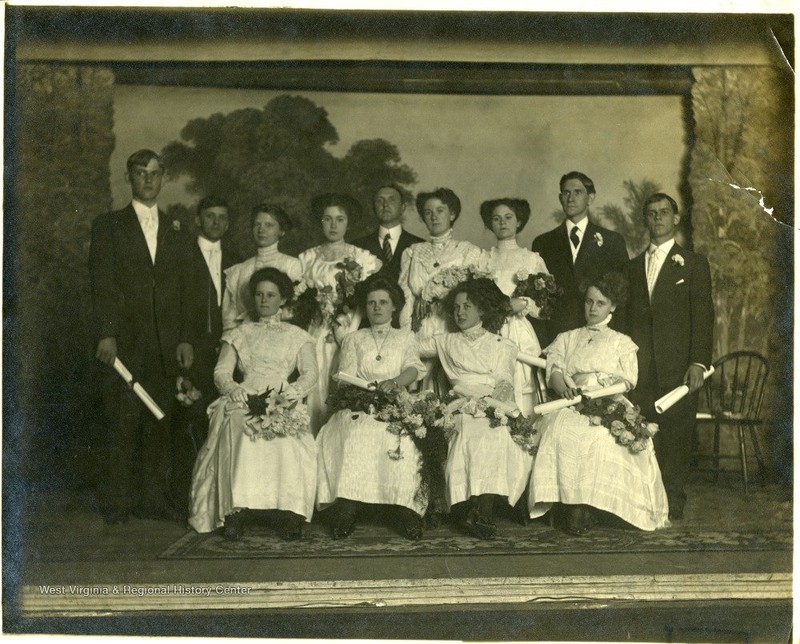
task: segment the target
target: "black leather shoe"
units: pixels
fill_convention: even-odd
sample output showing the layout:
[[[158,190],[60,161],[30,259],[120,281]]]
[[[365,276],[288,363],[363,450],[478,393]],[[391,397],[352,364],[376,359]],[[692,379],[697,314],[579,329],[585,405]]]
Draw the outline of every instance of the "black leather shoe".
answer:
[[[491,540],[495,538],[497,530],[495,525],[490,519],[480,516],[476,508],[473,508],[468,514],[465,523],[466,529],[474,536],[483,540]]]
[[[290,541],[300,540],[302,537],[303,526],[305,519],[301,516],[291,512],[287,512],[287,516],[283,520],[280,530],[280,535],[283,540]]]
[[[566,513],[566,520],[564,528],[565,532],[574,536],[583,536],[590,531],[586,519],[586,514],[582,505],[578,504],[564,506]]]
[[[224,539],[230,541],[236,541],[240,540],[244,531],[244,518],[243,511],[237,511],[226,516],[224,526]]]
[[[410,540],[417,541],[421,539],[423,535],[423,520],[417,513],[410,509],[405,507],[400,507],[400,518],[404,536]]]
[[[127,523],[129,516],[129,511],[121,508],[108,508],[103,511],[103,518],[106,525],[114,525]]]
[[[341,499],[337,503],[337,512],[335,522],[333,528],[333,539],[344,539],[351,535],[355,528],[355,523],[357,504],[351,500]]]

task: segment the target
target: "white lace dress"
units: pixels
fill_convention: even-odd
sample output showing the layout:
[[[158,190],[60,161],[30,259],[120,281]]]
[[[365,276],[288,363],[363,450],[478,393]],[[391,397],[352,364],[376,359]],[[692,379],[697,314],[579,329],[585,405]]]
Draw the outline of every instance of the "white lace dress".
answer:
[[[460,413],[456,417],[456,431],[450,443],[446,468],[446,492],[449,506],[469,499],[473,496],[490,493],[506,497],[513,506],[522,494],[530,476],[531,456],[513,441],[506,426],[490,427],[489,418]],[[454,386],[458,384],[468,387],[475,397],[491,395],[498,382],[512,383],[517,350],[511,341],[480,328],[458,333],[439,334],[420,342],[420,352],[422,356],[438,355],[446,374]]]
[[[318,479],[317,506],[322,509],[340,497],[367,503],[401,505],[423,515],[427,507],[427,499],[415,498],[420,482],[419,468],[420,455],[412,440],[408,436],[399,437],[388,432],[386,424],[366,413],[343,410],[335,413],[318,434]],[[415,367],[421,376],[423,369],[414,334],[407,330],[393,329],[388,324],[381,327],[361,329],[344,337],[340,358],[340,370],[371,382],[386,380],[397,376],[409,367]],[[401,460],[393,460],[388,453],[399,448],[402,455]]]
[[[572,409],[568,408],[544,416],[536,423],[540,434],[540,443],[534,462],[529,490],[530,517],[542,516],[555,501],[570,504],[585,504],[614,514],[640,529],[652,530],[669,525],[667,498],[651,439],[644,451],[635,454],[617,443],[607,427],[591,425],[587,417]],[[621,376],[634,387],[638,378],[637,347],[629,337],[602,325],[598,330],[584,327],[559,334],[547,350],[547,378],[555,370],[559,370],[580,386],[594,385],[610,376]]]
[[[308,407],[311,420],[312,433],[316,434],[327,419],[327,409],[326,402],[331,375],[337,371],[339,346],[332,336],[333,319],[321,325],[313,324],[308,330],[315,340],[317,364],[320,378],[308,398]],[[324,244],[305,251],[299,255],[303,279],[308,287],[320,289],[326,286],[336,287],[336,274],[341,270],[335,265],[347,257],[351,258],[361,265],[364,279],[381,269],[382,261],[367,251],[350,244],[344,244],[342,254],[332,261],[325,258]],[[349,320],[343,320],[343,324],[348,324]]]
[[[299,438],[292,436],[253,440],[244,432],[247,409],[246,404],[234,402],[226,395],[240,387],[252,394],[261,393],[268,387],[283,387],[301,397],[307,395],[317,381],[313,340],[309,334],[295,326],[279,321],[277,314],[265,322],[247,322],[223,335],[223,348],[214,375],[215,383],[223,395],[210,405],[208,411],[210,418],[209,436],[199,452],[194,468],[192,488],[190,525],[199,532],[209,532],[223,525],[225,516],[238,508],[288,510],[311,520],[316,490],[316,444],[309,430]],[[242,384],[235,383],[232,376],[236,365],[245,376]],[[287,385],[287,378],[296,368],[301,375],[292,385]]]
[[[252,307],[252,299],[249,289],[249,279],[256,270],[268,267],[273,267],[287,274],[292,281],[300,280],[302,272],[300,261],[296,258],[279,252],[276,243],[268,247],[257,249],[257,255],[225,270],[225,288],[222,304],[222,316],[223,330],[230,330],[245,321],[251,321],[250,314]]]
[[[452,239],[452,234],[450,230],[444,236],[415,244],[405,250],[402,256],[399,283],[407,300],[399,319],[401,328],[412,329],[421,340],[447,331],[446,318],[438,301],[428,302],[422,297],[423,289],[434,276],[445,268],[461,266],[478,265],[481,260],[481,249],[469,242]],[[423,381],[423,389],[434,389],[434,381],[436,377],[432,361],[426,360],[427,373]]]
[[[483,252],[481,268],[494,274],[496,284],[505,295],[511,296],[517,285],[514,275],[522,269],[531,274],[548,273],[544,260],[537,253],[518,246],[515,239],[498,241],[497,246]],[[508,338],[517,345],[520,351],[538,356],[541,352],[541,347],[536,334],[526,316],[539,317],[539,308],[530,298],[523,298],[528,302],[528,307],[508,318],[499,332],[502,337]],[[535,374],[531,366],[517,362],[514,375],[515,400],[522,413],[529,417],[535,404],[539,402],[536,392]]]

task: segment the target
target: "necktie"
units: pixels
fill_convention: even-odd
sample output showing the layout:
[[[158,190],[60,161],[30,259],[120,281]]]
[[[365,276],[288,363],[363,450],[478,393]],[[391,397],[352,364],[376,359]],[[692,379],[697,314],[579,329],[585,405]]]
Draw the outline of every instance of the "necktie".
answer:
[[[657,261],[660,250],[656,247],[652,245],[648,252],[647,284],[649,295],[652,297],[653,290],[658,276],[658,263]]]
[[[383,240],[382,247],[383,254],[385,259],[385,263],[391,262],[393,255],[391,245],[391,235],[387,232]]]
[[[580,239],[577,226],[572,228],[570,235],[570,239],[574,247],[577,248],[580,242]]]

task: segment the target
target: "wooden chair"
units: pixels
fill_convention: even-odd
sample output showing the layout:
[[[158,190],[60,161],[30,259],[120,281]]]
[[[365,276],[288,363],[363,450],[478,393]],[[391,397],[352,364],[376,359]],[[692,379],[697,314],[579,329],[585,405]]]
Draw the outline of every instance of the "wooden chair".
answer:
[[[735,426],[738,432],[739,450],[745,494],[748,494],[748,472],[745,439],[746,429],[753,444],[758,465],[763,477],[764,465],[756,432],[756,428],[763,423],[760,413],[765,386],[769,372],[769,365],[767,359],[759,353],[751,351],[735,351],[724,356],[714,363],[715,371],[714,375],[706,381],[704,388],[708,411],[702,411],[697,414],[698,429],[706,423],[714,426],[712,465],[714,481],[718,482],[719,472],[719,462],[721,458],[736,458],[736,455],[720,455],[720,431],[723,426]]]

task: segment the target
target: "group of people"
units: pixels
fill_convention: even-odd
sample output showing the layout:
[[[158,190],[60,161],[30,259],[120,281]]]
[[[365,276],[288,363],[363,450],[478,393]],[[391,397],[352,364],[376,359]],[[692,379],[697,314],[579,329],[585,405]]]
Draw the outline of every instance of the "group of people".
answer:
[[[348,244],[344,239],[358,204],[345,194],[322,194],[312,200],[311,213],[326,241],[293,257],[279,252],[279,240],[293,226],[290,216],[275,204],[258,204],[250,220],[257,255],[241,262],[221,242],[229,225],[226,201],[207,196],[198,203],[195,241],[157,209],[164,168],[157,154],[143,149],[129,157],[127,171],[133,199],[125,209],[98,216],[91,229],[90,272],[98,341],[97,358],[111,367],[118,357],[166,413],[158,422],[110,367],[105,371],[104,404],[109,427],[103,509],[107,524],[125,522],[130,514],[147,518],[186,518],[199,533],[224,528],[225,538],[238,540],[252,511],[267,511],[284,539],[298,539],[315,509],[331,508],[333,538],[351,535],[363,504],[392,505],[404,536],[421,539],[426,514],[448,509],[474,537],[493,539],[498,503],[524,508],[530,518],[558,509],[567,532],[585,534],[602,510],[648,531],[682,518],[697,395],[710,362],[713,319],[710,272],[706,259],[674,242],[681,216],[676,201],[662,192],[647,198],[642,211],[652,242],[645,252],[629,261],[623,237],[588,220],[596,188],[586,175],[574,171],[562,176],[558,192],[566,222],[535,239],[531,251],[518,245],[517,236],[530,219],[530,206],[522,199],[492,199],[481,204],[480,217],[498,241],[489,251],[453,237],[453,226],[461,214],[461,200],[447,187],[417,194],[416,208],[430,235],[425,241],[402,229],[405,193],[393,184],[377,188],[372,202],[379,229]],[[444,509],[420,482],[422,456],[412,436],[399,434],[377,409],[328,407],[337,371],[362,380],[390,398],[409,391],[432,392],[443,401],[456,389],[463,398],[517,411],[533,422],[539,444],[528,451],[510,434],[507,423],[493,423],[478,404],[456,406],[442,463]],[[545,381],[553,397],[572,399],[594,386],[621,385],[620,404],[636,403],[659,431],[634,452],[577,406],[538,416],[537,372],[517,356],[546,356]],[[177,376],[184,376],[199,390],[197,406],[208,413],[192,426],[198,451],[186,458],[185,433],[173,417]],[[345,274],[358,285],[348,302],[299,322],[296,309],[305,289],[337,294]],[[520,275],[551,274],[563,293],[545,317],[534,299],[516,293]],[[267,399],[285,412],[280,431],[270,428],[269,409],[263,408],[265,430],[254,419],[254,401]],[[691,394],[662,415],[655,412],[654,400],[683,383]],[[440,278],[458,266],[472,273],[454,285]]]

